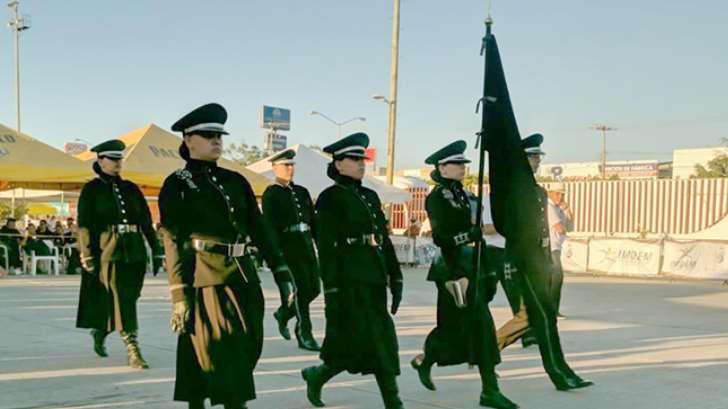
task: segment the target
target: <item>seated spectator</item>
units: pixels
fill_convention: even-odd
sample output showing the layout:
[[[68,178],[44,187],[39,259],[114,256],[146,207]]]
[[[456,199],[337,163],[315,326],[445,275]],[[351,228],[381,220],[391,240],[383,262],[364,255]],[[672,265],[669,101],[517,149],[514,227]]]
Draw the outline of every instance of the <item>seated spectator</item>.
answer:
[[[80,253],[76,244],[77,240],[77,226],[73,218],[67,218],[67,229],[65,235],[65,245],[70,247],[70,255],[66,267],[66,274],[80,274],[81,270]]]
[[[44,256],[51,255],[51,251],[47,245],[38,237],[38,233],[37,229],[33,224],[29,224],[24,237],[20,243],[24,252],[29,255],[33,252],[38,256]]]
[[[35,228],[35,234],[38,236],[51,236],[52,234],[51,230],[49,228],[47,221],[44,219],[42,219],[39,224],[37,228]],[[46,237],[41,237],[44,238],[48,238]]]
[[[15,274],[19,273],[22,263],[20,257],[20,248],[21,234],[16,225],[16,219],[12,218],[8,218],[5,225],[0,230],[0,242],[8,248],[8,264],[10,268]]]
[[[54,236],[52,240],[54,245],[60,249],[65,245],[66,238],[65,233],[63,226],[60,221],[57,221],[53,232],[53,236]]]

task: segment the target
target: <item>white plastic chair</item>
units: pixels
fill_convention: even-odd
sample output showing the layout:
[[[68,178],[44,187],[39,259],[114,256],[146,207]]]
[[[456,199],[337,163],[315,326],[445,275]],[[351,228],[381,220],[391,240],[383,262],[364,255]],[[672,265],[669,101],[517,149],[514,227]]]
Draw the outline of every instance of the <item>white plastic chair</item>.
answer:
[[[9,275],[10,274],[9,265],[9,250],[7,246],[3,244],[0,244],[0,250],[1,256],[5,261],[5,271],[7,271]]]
[[[52,255],[44,256],[39,256],[35,254],[35,251],[31,251],[29,256],[24,257],[24,266],[23,270],[26,271],[30,270],[30,275],[34,276],[36,275],[38,263],[42,261],[47,261],[52,265],[54,275],[59,276],[60,274],[60,253],[58,248],[53,245],[52,241],[44,240],[45,244],[48,246],[52,253]]]

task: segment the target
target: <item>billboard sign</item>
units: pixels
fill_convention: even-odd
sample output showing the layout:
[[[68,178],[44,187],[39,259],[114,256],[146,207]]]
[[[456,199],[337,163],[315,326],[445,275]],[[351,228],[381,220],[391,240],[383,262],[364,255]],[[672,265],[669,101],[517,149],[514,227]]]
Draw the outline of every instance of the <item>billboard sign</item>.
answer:
[[[264,146],[266,150],[274,152],[278,152],[287,149],[287,136],[285,135],[278,134],[274,132],[267,132],[265,138],[264,142]]]
[[[260,126],[264,129],[284,130],[286,131],[290,130],[290,110],[288,109],[277,107],[263,105],[260,112]]]
[[[656,178],[658,175],[658,163],[656,162],[641,162],[632,163],[628,162],[620,163],[606,163],[605,173],[606,177],[616,176],[621,179],[638,178]],[[602,166],[599,166],[600,172]]]
[[[75,155],[83,152],[87,150],[88,150],[88,145],[84,143],[68,142],[67,141],[64,145],[64,152],[68,154]]]

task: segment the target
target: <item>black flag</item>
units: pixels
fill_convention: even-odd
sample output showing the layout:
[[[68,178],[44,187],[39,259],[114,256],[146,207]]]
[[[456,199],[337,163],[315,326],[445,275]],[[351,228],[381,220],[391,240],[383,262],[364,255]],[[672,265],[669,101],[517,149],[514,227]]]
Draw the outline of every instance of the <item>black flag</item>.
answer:
[[[496,230],[506,238],[515,234],[513,223],[519,220],[513,220],[513,207],[508,204],[513,200],[523,200],[538,201],[534,189],[536,182],[521,144],[521,140],[511,102],[503,68],[495,36],[490,34],[486,37],[485,46],[487,70],[485,76],[485,93],[483,102],[485,113],[485,147],[488,152],[490,195],[492,216]]]

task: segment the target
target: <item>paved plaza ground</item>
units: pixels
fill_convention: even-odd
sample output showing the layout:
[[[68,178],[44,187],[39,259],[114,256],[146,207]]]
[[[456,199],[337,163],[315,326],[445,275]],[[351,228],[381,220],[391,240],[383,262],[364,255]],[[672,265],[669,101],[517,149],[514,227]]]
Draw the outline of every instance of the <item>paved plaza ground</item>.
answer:
[[[569,275],[566,280],[563,313],[568,317],[559,324],[568,361],[585,377],[594,380],[597,386],[576,392],[557,392],[545,376],[537,349],[513,346],[503,352],[503,362],[498,369],[502,391],[524,408],[557,409],[671,409],[676,408],[728,409],[728,288],[717,282],[650,280]],[[141,349],[152,368],[143,372],[126,367],[125,351],[118,335],[108,337],[109,358],[99,358],[92,352],[89,331],[74,328],[79,282],[79,276],[0,278],[0,409],[61,408],[115,408],[184,409],[186,404],[171,402],[176,340],[168,326],[171,308],[165,277],[148,278],[139,304]],[[435,294],[433,285],[424,281],[425,269],[405,270],[405,299],[396,321],[403,375],[398,380],[407,409],[448,408],[476,408],[480,385],[477,370],[462,366],[432,369],[438,392],[429,392],[420,385],[415,372],[409,367],[409,360],[420,351],[425,337],[435,322]],[[263,356],[255,372],[259,398],[248,405],[252,409],[309,409],[299,372],[302,367],[320,362],[316,354],[302,351],[279,337],[271,314],[279,302],[271,277],[263,277],[266,300],[266,335]],[[323,396],[329,408],[358,409],[382,407],[373,376],[338,375],[327,385]],[[501,291],[491,306],[497,325],[506,321],[511,315]],[[320,298],[312,307],[315,332],[320,339],[323,329],[323,302]]]

